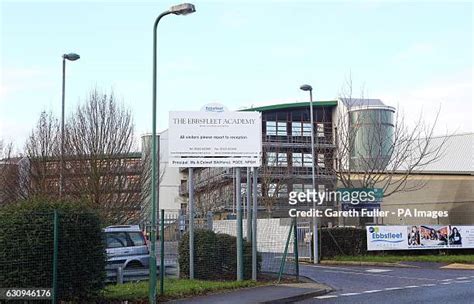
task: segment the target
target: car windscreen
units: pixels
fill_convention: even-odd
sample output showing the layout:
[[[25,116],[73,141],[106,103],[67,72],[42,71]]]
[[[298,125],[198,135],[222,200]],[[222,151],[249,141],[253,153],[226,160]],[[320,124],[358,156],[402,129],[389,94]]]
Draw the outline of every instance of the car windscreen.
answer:
[[[134,246],[142,246],[146,245],[146,243],[141,233],[142,232],[106,232],[106,238],[107,248],[133,247]]]

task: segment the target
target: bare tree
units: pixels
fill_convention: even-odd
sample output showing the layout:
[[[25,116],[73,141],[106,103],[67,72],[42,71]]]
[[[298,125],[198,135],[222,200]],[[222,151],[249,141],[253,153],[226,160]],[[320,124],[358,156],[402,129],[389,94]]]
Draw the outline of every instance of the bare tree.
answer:
[[[27,173],[21,175],[24,176],[22,183],[22,187],[26,189],[25,196],[57,197],[59,193],[59,163],[55,160],[59,157],[60,131],[58,119],[54,117],[52,113],[43,111],[35,127],[27,140],[25,147],[28,163],[24,169]]]
[[[65,160],[65,191],[70,196],[80,198],[87,201],[93,206],[98,209],[107,221],[113,223],[124,223],[138,220],[141,201],[140,193],[141,185],[140,174],[143,170],[139,153],[134,153],[134,126],[131,112],[118,104],[113,93],[107,94],[94,89],[90,93],[85,103],[79,105],[73,115],[68,119],[66,129]]]
[[[16,157],[13,157],[13,143],[5,143],[4,140],[0,139],[0,206],[3,205],[14,202],[19,199],[20,192],[19,189],[18,160],[20,160]]]
[[[346,88],[340,99],[346,105],[338,109],[335,133],[336,137],[336,174],[343,187],[350,188],[383,188],[385,198],[398,192],[416,191],[424,187],[427,182],[419,179],[408,182],[411,174],[423,170],[426,166],[439,160],[443,155],[448,136],[434,140],[434,131],[438,118],[438,114],[431,123],[426,122],[421,114],[413,127],[409,127],[400,111],[382,110],[373,107],[372,100],[364,98],[352,98],[352,83],[350,79],[346,84]]]

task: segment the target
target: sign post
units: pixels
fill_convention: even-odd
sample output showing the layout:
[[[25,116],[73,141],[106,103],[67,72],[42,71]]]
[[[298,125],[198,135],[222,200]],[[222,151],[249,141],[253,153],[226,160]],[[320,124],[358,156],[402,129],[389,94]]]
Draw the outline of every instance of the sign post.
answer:
[[[247,167],[247,185],[249,181],[249,169],[261,166],[262,142],[262,131],[261,114],[257,112],[228,112],[224,106],[217,104],[207,104],[199,111],[174,111],[169,114],[169,167],[189,167],[189,185],[189,215],[190,279],[194,278],[194,229],[193,225],[194,215],[194,197],[193,168],[206,167],[231,167],[236,168],[236,178],[235,191],[237,215],[237,280],[243,280],[243,241],[241,191],[241,167]],[[251,204],[248,198],[246,204]],[[249,231],[246,236],[250,238]],[[248,212],[247,217],[251,216]]]

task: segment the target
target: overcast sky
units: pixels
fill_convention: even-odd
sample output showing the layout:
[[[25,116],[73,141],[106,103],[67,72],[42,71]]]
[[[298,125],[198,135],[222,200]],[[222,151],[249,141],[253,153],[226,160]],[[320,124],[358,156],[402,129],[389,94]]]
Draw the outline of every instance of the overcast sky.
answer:
[[[473,131],[472,65],[473,57],[473,7],[470,2],[436,1],[413,2],[393,1],[195,1],[197,13],[187,16],[167,16],[160,22],[158,38],[158,129],[166,129],[169,110],[199,110],[204,103],[221,102],[232,110],[251,106],[286,102],[307,101],[308,95],[298,89],[302,83],[313,85],[315,99],[328,100],[338,97],[347,78],[351,75],[355,97],[360,97],[363,89],[365,97],[382,99],[386,104],[397,107],[404,113],[408,121],[414,121],[421,110],[426,120],[432,120],[439,106],[442,112],[436,133]],[[60,1],[0,1],[1,5],[1,36],[0,139],[13,141],[20,150],[42,110],[51,111],[59,117],[61,106],[61,55],[70,52],[80,53],[81,60],[67,63],[66,113],[70,113],[94,86],[105,91],[113,90],[120,101],[133,111],[137,136],[151,131],[152,51],[152,26],[157,15],[178,2],[160,1]]]

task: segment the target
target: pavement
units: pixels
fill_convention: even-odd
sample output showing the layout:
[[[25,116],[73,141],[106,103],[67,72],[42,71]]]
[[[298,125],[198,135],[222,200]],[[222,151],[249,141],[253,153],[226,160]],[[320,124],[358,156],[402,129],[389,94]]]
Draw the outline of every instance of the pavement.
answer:
[[[285,303],[293,303],[297,301],[318,296],[320,296],[329,292],[330,288],[322,284],[314,283],[293,283],[291,284],[286,284],[272,285],[242,289],[234,291],[223,292],[221,293],[178,300],[172,301],[170,303],[201,303],[211,304],[215,303],[230,304],[273,303],[271,304]]]
[[[299,303],[394,303],[401,304],[405,303],[460,304],[474,303],[474,270],[467,270],[469,265],[458,265],[461,269],[444,268],[443,264],[423,263],[418,263],[412,267],[397,267],[337,265],[300,265],[301,274],[318,282],[332,287],[333,291],[326,294],[309,298],[295,302]]]

